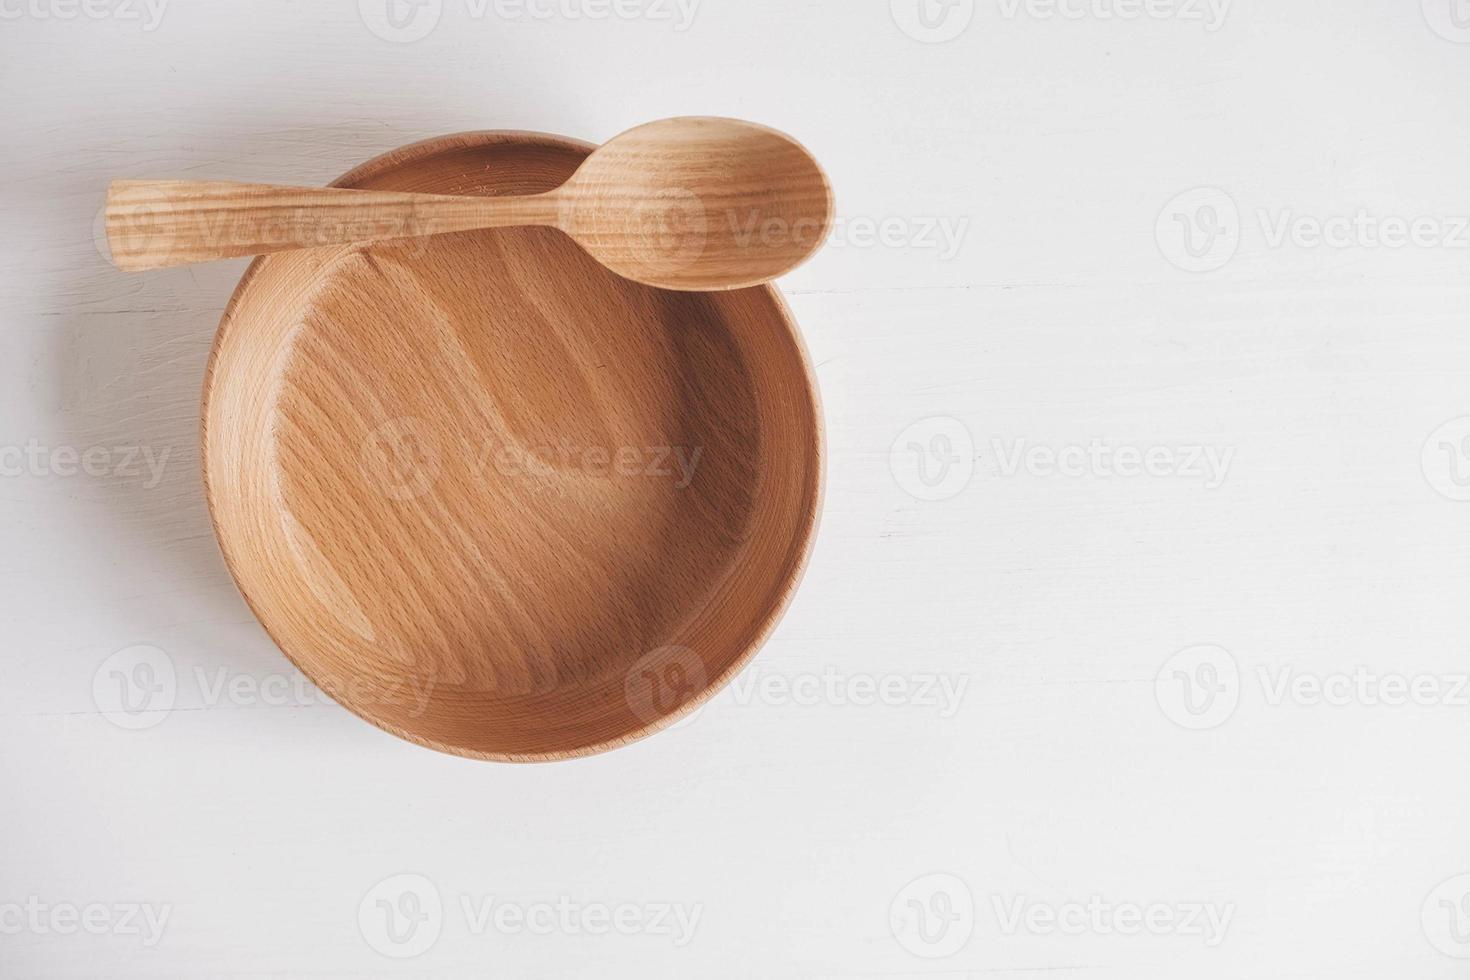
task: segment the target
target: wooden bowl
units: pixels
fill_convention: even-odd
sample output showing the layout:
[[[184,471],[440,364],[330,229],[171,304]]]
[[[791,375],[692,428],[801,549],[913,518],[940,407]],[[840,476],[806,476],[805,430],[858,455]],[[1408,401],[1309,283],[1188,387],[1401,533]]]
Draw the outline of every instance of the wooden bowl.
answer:
[[[205,492],[225,559],[247,602],[280,648],[315,684],[369,722],[413,742],[458,755],[506,761],[551,761],[610,749],[655,731],[707,699],[751,658],[790,600],[813,542],[823,467],[820,415],[812,372],[790,314],[773,287],[718,293],[675,293],[646,288],[608,273],[558,231],[535,228],[464,233],[375,245],[281,253],[258,259],[241,279],[216,336],[203,398]],[[349,172],[335,186],[462,194],[527,194],[563,183],[592,146],[541,133],[483,132],[441,137],[393,151]]]

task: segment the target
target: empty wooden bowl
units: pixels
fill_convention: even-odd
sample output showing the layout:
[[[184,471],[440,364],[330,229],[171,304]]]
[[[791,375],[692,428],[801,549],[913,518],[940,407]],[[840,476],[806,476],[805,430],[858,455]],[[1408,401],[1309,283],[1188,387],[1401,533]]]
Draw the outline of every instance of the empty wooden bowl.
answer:
[[[510,761],[548,761],[606,750],[651,733],[707,699],[751,658],[791,598],[814,537],[823,468],[820,417],[811,370],[789,312],[770,286],[719,293],[674,293],[638,285],[604,270],[558,230],[528,228],[458,233],[382,244],[279,253],[257,260],[244,276],[221,322],[204,388],[203,435],[206,491],[224,557],[243,595],[279,647],[314,683],[364,719],[410,741],[463,756]],[[336,186],[452,194],[531,194],[558,187],[590,152],[590,144],[536,133],[482,132],[434,138],[378,157],[341,178]]]

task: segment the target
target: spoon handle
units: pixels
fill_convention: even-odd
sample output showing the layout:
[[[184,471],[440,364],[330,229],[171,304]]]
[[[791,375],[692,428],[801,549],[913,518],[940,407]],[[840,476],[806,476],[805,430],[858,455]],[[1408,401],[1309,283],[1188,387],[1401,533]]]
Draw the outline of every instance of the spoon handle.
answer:
[[[123,270],[134,271],[291,249],[387,240],[485,228],[556,223],[560,200],[556,192],[527,196],[459,196],[367,190],[296,187],[225,182],[119,180],[110,185],[106,208],[106,231],[114,263]]]

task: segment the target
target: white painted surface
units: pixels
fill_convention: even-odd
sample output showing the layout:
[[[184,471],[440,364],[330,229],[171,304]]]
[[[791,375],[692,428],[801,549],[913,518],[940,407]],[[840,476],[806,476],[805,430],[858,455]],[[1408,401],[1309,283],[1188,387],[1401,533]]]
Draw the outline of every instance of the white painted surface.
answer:
[[[909,2],[701,0],[683,31],[673,4],[623,0],[615,9],[672,16],[591,19],[595,6],[445,1],[421,40],[394,42],[380,3],[170,0],[156,24],[139,1],[0,0],[0,371],[0,603],[0,974],[7,977],[648,976],[1221,978],[1458,978],[1470,953],[1467,637],[1470,539],[1467,309],[1470,10],[1462,0],[1237,0],[1227,10],[1192,0],[1065,0],[1066,17],[1039,2],[932,0],[927,29]],[[112,271],[94,248],[94,220],[108,178],[173,176],[320,183],[385,148],[465,128],[533,128],[601,140],[639,121],[680,113],[738,114],[797,133],[831,168],[846,223],[833,247],[784,283],[819,367],[831,440],[830,489],[817,555],[792,611],[748,675],[688,724],[612,755],[561,765],[515,769],[440,756],[392,739],[303,691],[230,584],[210,535],[197,472],[196,400],[211,333],[244,261],[131,277]],[[556,905],[698,915],[627,936],[562,917]],[[113,709],[140,662],[175,678],[171,711],[141,716]],[[1150,909],[1158,935],[1092,919],[1088,904]],[[1419,219],[1419,244],[1373,247],[1386,219]],[[1311,245],[1310,222],[1361,215],[1335,247]],[[420,931],[385,929],[408,894],[423,899]],[[1419,682],[1417,703],[1385,704],[1397,680]],[[551,902],[550,934],[513,927]],[[901,704],[847,704],[871,682]],[[949,684],[958,704],[919,696],[929,679]],[[1063,451],[1068,477],[1023,449]],[[1119,473],[1134,446],[1156,475]],[[1347,704],[1314,703],[1305,677]],[[1175,673],[1217,685],[1213,703]],[[794,704],[779,682],[820,689]],[[62,475],[89,448],[92,474]]]

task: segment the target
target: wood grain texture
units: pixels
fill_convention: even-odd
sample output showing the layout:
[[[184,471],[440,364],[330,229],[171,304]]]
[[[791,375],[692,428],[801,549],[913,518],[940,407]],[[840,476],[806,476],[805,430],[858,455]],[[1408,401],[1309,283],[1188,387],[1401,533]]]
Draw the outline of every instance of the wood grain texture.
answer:
[[[242,592],[277,643],[311,679],[365,719],[421,744],[467,756],[516,761],[555,759],[614,747],[656,729],[706,699],[751,656],[790,597],[813,539],[822,470],[819,416],[812,377],[789,313],[769,287],[709,295],[655,291],[608,273],[557,231],[530,228],[469,232],[395,243],[284,253],[256,261],[242,282],[221,325],[206,385],[203,446],[207,493],[224,554]],[[338,182],[368,189],[468,195],[536,193],[560,184],[588,152],[581,143],[531,134],[479,133],[433,139],[374,160]]]
[[[106,202],[106,231],[114,262],[124,270],[137,271],[246,255],[491,228],[537,225],[557,227],[571,235],[601,263],[634,281],[669,289],[699,291],[741,288],[768,282],[801,264],[821,246],[832,226],[835,204],[828,179],[810,153],[785,134],[750,122],[707,117],[681,117],[636,126],[594,151],[565,183],[537,194],[484,197],[180,180],[113,181]]]
[[[121,270],[137,271],[294,249],[377,241],[482,228],[534,224],[555,224],[558,204],[550,195],[486,198],[333,188],[328,189],[219,181],[119,180],[109,186],[105,219],[111,257]]]
[[[559,225],[611,269],[631,279],[672,289],[701,291],[740,288],[767,282],[801,265],[823,245],[834,220],[835,201],[827,177],[810,152],[785,133],[749,122],[711,117],[684,117],[643,124],[619,135],[599,149],[558,194],[562,202]]]

